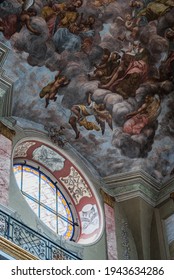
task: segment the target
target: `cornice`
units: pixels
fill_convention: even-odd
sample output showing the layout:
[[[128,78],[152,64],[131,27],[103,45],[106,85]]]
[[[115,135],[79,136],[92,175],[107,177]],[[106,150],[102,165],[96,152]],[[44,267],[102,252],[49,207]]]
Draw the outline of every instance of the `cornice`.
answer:
[[[162,184],[162,186],[160,190],[158,199],[157,204],[163,203],[162,202],[170,197],[170,192],[171,194],[174,190],[174,176],[172,177]]]
[[[127,182],[137,183],[141,183],[142,181],[149,186],[150,185],[157,190],[160,190],[162,185],[162,183],[144,171],[145,170],[140,169],[140,170],[133,172],[128,172],[115,175],[108,176],[103,178],[105,183],[111,187],[114,183],[114,186],[123,186],[127,185]]]
[[[5,125],[4,124],[1,120],[0,122],[0,133],[6,137],[7,138],[11,140],[12,140],[15,134],[15,131],[7,126]]]
[[[105,185],[106,185],[105,190],[107,193],[115,197],[116,201],[119,202],[123,201],[137,197],[140,197],[154,207],[156,206],[165,200],[170,197],[170,193],[174,191],[174,177],[163,183],[157,180],[142,170],[138,170],[140,171],[126,173],[110,176],[103,178]]]

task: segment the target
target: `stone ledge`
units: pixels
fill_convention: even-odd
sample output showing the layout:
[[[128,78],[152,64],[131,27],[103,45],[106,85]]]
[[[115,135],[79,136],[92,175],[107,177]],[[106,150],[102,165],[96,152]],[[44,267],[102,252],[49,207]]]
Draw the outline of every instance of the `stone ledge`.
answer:
[[[171,192],[174,191],[174,177],[163,183],[160,182],[155,179],[142,170],[139,171],[110,176],[103,178],[104,182],[106,186],[104,188],[107,193],[115,197],[116,201],[120,202],[137,197],[140,197],[154,207],[169,198]]]

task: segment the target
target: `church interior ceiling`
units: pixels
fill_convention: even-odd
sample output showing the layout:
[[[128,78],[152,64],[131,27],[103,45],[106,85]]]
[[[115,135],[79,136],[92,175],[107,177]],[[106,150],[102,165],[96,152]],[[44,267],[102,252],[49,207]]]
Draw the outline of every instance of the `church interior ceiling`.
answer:
[[[61,132],[64,138],[83,156],[94,166],[101,176],[107,176],[135,171],[142,169],[153,177],[162,182],[171,177],[174,172],[174,32],[174,0],[76,0],[70,1],[50,0],[12,0],[1,0],[0,5],[0,42],[10,49],[3,66],[5,73],[13,82],[12,115],[20,126],[37,128],[47,130],[51,134],[51,129]]]

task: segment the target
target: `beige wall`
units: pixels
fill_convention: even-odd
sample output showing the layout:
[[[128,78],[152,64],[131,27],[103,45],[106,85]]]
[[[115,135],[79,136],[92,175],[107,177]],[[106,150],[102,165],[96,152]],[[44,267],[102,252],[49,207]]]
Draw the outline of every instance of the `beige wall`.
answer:
[[[8,205],[9,195],[9,189],[10,171],[10,165],[11,157],[12,145],[11,140],[10,140],[1,134],[0,135],[0,204],[7,205]]]
[[[152,219],[153,211],[153,207],[151,206],[141,198],[137,197],[138,198],[133,198],[119,203],[122,207],[126,216],[130,230],[131,230],[133,238],[135,242],[137,253],[140,260],[146,259],[146,260],[150,259],[150,238]]]
[[[168,245],[163,222],[167,217],[174,213],[174,203],[172,199],[168,199],[156,207],[154,208],[141,197],[137,197],[133,198],[130,198],[121,202],[114,202],[116,237],[118,259],[123,260],[130,259],[134,260],[139,259],[168,259],[173,258],[173,244]],[[48,236],[53,240],[59,243],[63,246],[67,246],[67,249],[74,251],[74,252],[79,251],[83,259],[107,259],[107,252],[105,229],[97,242],[89,246],[80,246],[74,243],[68,242],[64,243],[38,219],[29,207],[24,199],[17,186],[15,180],[13,173],[11,168],[11,178],[9,192],[9,205],[17,214],[20,219],[29,226],[36,230],[39,230]],[[13,145],[15,145],[21,138],[33,135],[40,137],[46,137],[43,133],[39,134],[33,131],[25,131],[21,129],[16,134],[13,140]],[[94,185],[99,189],[101,186],[97,176],[96,176],[89,171],[84,163],[84,170]],[[8,158],[10,166],[11,151],[8,147],[9,158]],[[5,145],[11,142],[9,139],[5,140]],[[77,157],[76,162],[80,161]],[[5,187],[0,189],[4,191]]]

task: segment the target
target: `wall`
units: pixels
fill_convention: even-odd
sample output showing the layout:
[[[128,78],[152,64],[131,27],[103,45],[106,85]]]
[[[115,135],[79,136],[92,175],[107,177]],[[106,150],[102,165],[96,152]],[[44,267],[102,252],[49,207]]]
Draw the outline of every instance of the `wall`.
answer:
[[[153,209],[153,207],[151,206],[141,198],[140,197],[136,197],[131,199],[124,201],[120,203],[123,209],[126,216],[128,222],[128,226],[130,229],[132,233],[133,238],[135,242],[138,256],[138,259],[142,259],[140,260],[146,259],[146,260],[150,259],[150,237],[152,221]]]
[[[0,134],[0,204],[7,205],[8,205],[8,201],[9,199],[8,195],[9,189],[10,171],[10,161],[12,146],[11,140]]]
[[[160,241],[158,235],[157,221],[156,216],[155,210],[153,214],[152,223],[151,232],[150,249],[150,256],[152,260],[159,260],[161,259],[160,250]]]
[[[75,253],[78,253],[79,258],[88,259],[106,259],[106,240],[104,230],[102,233],[98,241],[88,246],[86,245],[81,245],[66,241],[56,235],[46,226],[39,220],[30,208],[23,197],[16,183],[12,169],[12,163],[11,166],[11,176],[10,181],[9,200],[9,204],[11,208],[15,211],[16,218],[20,219],[24,223],[35,230],[40,232],[56,242],[60,245]],[[41,133],[31,130],[25,131],[17,126],[16,130],[16,134],[13,140],[13,148],[17,142],[21,139],[28,137],[37,137],[42,138],[48,140],[46,135],[41,132]],[[81,161],[80,168],[85,170],[85,175],[90,178],[91,183],[95,185],[97,193],[100,187],[100,183],[90,171],[78,157],[76,154],[75,161],[77,162]],[[74,154],[71,150],[69,154]],[[102,198],[100,198],[100,199],[102,203]],[[100,196],[100,192],[98,195]]]
[[[130,229],[127,218],[120,204],[116,202],[115,205],[116,226],[116,235],[117,241],[118,259],[121,260],[134,260],[138,259],[137,251],[134,238]]]
[[[168,200],[162,203],[155,208],[153,207],[141,197],[135,197],[119,202],[114,202],[116,236],[117,246],[117,258],[121,260],[134,259],[170,259],[170,254],[164,231],[163,219],[164,219],[174,212],[174,204],[172,200]],[[98,240],[94,244],[88,245],[79,245],[62,239],[57,236],[37,218],[24,199],[17,186],[12,169],[12,161],[11,163],[11,169],[9,195],[9,205],[12,210],[15,217],[35,230],[40,232],[54,241],[71,251],[78,254],[78,256],[84,259],[107,259],[107,250],[106,233],[105,228]],[[97,193],[102,206],[102,210],[104,214],[103,199],[100,193],[100,190],[104,185],[101,178],[91,166],[78,154],[75,155],[73,150],[69,149],[68,152],[70,156],[74,156],[74,162],[78,164],[80,161],[80,166],[95,187]],[[37,137],[49,140],[44,131],[39,131],[28,129],[24,129],[15,125],[16,134],[13,138],[13,148],[20,139],[28,137]],[[105,185],[105,192],[109,186]]]

